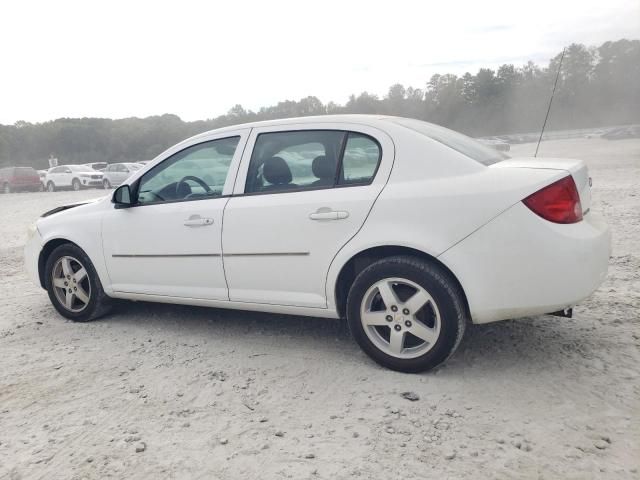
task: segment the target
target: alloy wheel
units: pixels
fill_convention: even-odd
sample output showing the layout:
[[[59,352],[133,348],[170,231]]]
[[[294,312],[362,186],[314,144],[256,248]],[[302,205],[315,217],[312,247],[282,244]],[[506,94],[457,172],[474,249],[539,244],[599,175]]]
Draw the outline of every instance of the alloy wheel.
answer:
[[[387,278],[374,283],[366,292],[361,303],[360,318],[364,331],[371,342],[380,350],[386,354],[397,358],[408,359],[419,357],[432,349],[440,336],[441,324],[440,312],[436,303],[427,290],[415,282],[401,278]]]
[[[65,309],[71,312],[77,313],[82,311],[88,306],[91,296],[91,286],[86,269],[79,260],[70,256],[63,256],[58,259],[54,265],[52,271],[52,282],[53,288],[56,298]]]

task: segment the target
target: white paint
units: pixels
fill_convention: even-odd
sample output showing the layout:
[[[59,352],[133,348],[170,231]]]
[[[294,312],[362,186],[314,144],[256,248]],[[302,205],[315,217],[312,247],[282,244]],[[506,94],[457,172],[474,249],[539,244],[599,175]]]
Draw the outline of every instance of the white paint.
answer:
[[[610,241],[607,226],[593,213],[573,225],[558,225],[540,219],[520,202],[524,197],[571,173],[580,187],[589,175],[583,162],[571,160],[518,159],[486,167],[437,142],[382,117],[351,115],[282,120],[227,128],[195,136],[168,150],[127,180],[128,185],[169,156],[193,144],[234,135],[242,136],[222,193],[228,197],[116,209],[108,198],[37,220],[39,235],[34,235],[25,252],[30,271],[37,271],[37,253],[41,244],[61,237],[77,243],[91,257],[107,294],[116,297],[239,308],[328,317],[337,317],[335,285],[341,269],[353,256],[369,248],[386,245],[410,247],[438,258],[458,277],[467,297],[473,320],[479,323],[553,311],[579,302],[597,288],[606,273]],[[353,130],[369,134],[381,143],[384,157],[372,185],[306,191],[242,196],[254,139],[259,132],[323,128]],[[347,218],[325,222],[310,221],[309,214],[323,207],[350,213]],[[211,225],[190,229],[182,223],[193,215],[214,219]],[[112,255],[186,255],[191,254],[223,255],[184,259],[177,257],[121,258]],[[296,253],[305,255],[240,255],[239,254]]]

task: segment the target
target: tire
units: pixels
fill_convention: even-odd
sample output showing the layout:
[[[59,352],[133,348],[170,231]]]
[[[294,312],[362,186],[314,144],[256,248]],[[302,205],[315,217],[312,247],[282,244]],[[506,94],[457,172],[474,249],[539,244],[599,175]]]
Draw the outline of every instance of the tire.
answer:
[[[45,287],[49,295],[50,300],[58,312],[63,316],[76,322],[85,322],[97,319],[107,313],[111,307],[111,300],[104,292],[99,278],[91,261],[84,251],[74,244],[68,243],[59,246],[52,251],[45,264]],[[82,268],[87,275],[81,273]],[[66,299],[70,299],[69,304]]]
[[[72,182],[72,189],[75,191],[79,191],[81,188],[81,184],[79,180],[77,179],[73,179]]]
[[[50,192],[54,192],[56,191],[55,184],[52,182],[48,182],[47,185],[47,191]]]
[[[363,351],[377,363],[389,369],[409,373],[415,373],[430,370],[447,360],[456,350],[464,334],[467,316],[463,294],[456,282],[448,272],[438,266],[410,256],[394,256],[377,261],[361,271],[352,284],[347,298],[347,319],[352,334]]]
[[[45,187],[44,184],[40,183],[40,184],[37,190],[39,192],[43,192],[45,191]]]
[[[103,179],[103,187],[104,189],[108,189],[111,188],[111,185],[108,179]]]
[[[7,182],[3,187],[3,193],[8,194],[10,194],[12,190],[11,191],[11,187]]]

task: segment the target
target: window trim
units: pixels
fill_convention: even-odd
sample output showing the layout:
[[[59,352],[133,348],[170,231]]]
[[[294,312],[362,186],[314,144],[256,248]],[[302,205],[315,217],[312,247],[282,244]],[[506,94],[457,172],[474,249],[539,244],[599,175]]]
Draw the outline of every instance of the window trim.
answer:
[[[310,128],[306,129],[287,129],[261,132],[257,134],[253,142],[251,154],[247,166],[247,175],[244,182],[243,192],[230,195],[230,197],[234,197],[296,193],[308,191],[325,190],[340,188],[348,188],[370,186],[374,181],[382,163],[383,151],[380,141],[370,134],[349,129],[329,128]],[[248,181],[248,174],[254,150],[260,136],[267,134],[294,133],[299,132],[340,132],[344,134],[340,149],[334,181],[332,185],[312,187],[302,187],[289,189],[278,191],[264,191],[246,192]],[[344,174],[342,170],[344,155],[350,134],[360,135],[371,140],[377,145],[379,153],[377,163],[372,175],[367,182],[351,184],[338,184]]]

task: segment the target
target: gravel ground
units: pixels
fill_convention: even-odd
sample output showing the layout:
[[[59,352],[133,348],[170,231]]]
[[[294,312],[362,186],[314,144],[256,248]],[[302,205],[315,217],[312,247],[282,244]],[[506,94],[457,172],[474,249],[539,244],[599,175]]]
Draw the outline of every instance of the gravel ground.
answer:
[[[123,303],[108,317],[90,324],[74,324],[56,315],[44,291],[28,282],[21,263],[26,226],[44,211],[61,203],[103,195],[98,191],[0,195],[0,260],[2,267],[0,313],[0,478],[207,478],[230,479],[281,478],[560,478],[567,479],[640,478],[640,329],[640,140],[607,141],[582,139],[545,142],[541,155],[583,157],[593,177],[594,209],[604,212],[615,236],[609,276],[602,288],[575,309],[573,320],[545,316],[471,327],[457,353],[442,369],[424,375],[404,375],[379,368],[359,351],[343,322],[147,303]],[[535,145],[515,145],[513,154],[532,154]]]

